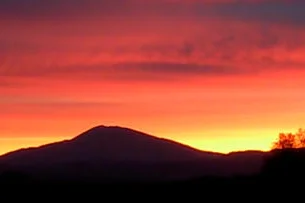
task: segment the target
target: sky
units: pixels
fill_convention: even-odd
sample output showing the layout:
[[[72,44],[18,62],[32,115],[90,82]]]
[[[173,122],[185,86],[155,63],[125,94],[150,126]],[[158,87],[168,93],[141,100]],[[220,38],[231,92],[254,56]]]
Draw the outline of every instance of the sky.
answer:
[[[202,150],[227,153],[231,151],[248,150],[269,150],[274,140],[280,132],[291,132],[304,127],[305,115],[305,18],[304,0],[122,0],[0,0],[0,154],[17,149],[32,146],[36,146],[65,139],[70,139],[96,125],[119,126],[133,128],[156,136],[174,140]]]

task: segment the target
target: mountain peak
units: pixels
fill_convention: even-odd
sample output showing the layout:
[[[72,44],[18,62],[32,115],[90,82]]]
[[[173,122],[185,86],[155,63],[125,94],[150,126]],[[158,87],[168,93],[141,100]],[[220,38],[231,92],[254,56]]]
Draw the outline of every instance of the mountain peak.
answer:
[[[73,139],[71,140],[76,141],[91,141],[95,142],[111,140],[117,139],[119,141],[126,141],[129,139],[144,139],[149,137],[150,138],[157,139],[157,138],[139,131],[134,130],[129,128],[117,126],[112,126],[98,125],[82,133]]]
[[[81,134],[92,132],[101,132],[109,130],[114,131],[112,130],[125,131],[135,131],[133,132],[137,131],[126,127],[118,126],[113,126],[115,125],[109,126],[103,125],[99,125],[94,127],[93,127],[86,131]]]

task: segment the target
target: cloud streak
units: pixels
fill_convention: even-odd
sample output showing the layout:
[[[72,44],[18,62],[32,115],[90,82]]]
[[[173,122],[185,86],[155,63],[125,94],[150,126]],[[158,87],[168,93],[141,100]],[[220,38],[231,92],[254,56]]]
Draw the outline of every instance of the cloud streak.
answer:
[[[247,74],[246,70],[240,70],[235,67],[229,67],[206,64],[188,64],[165,62],[148,62],[138,63],[135,62],[131,63],[122,63],[110,65],[104,65],[102,64],[98,65],[84,66],[86,65],[59,67],[42,68],[40,69],[36,68],[25,70],[0,71],[0,75],[14,77],[34,77],[62,78],[70,77],[68,78],[97,79],[132,80],[166,80],[172,78],[176,78],[198,76],[220,76],[242,74]]]

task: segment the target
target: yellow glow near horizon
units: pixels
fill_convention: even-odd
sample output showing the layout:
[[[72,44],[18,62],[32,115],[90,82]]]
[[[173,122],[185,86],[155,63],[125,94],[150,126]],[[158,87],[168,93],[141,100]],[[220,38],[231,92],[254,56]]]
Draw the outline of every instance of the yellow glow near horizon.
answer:
[[[218,136],[213,138],[209,138],[205,137],[200,138],[201,133],[194,133],[191,137],[196,137],[196,139],[185,139],[188,137],[178,133],[172,136],[158,136],[169,139],[169,137],[177,137],[177,139],[172,139],[172,140],[189,146],[200,150],[207,151],[225,153],[229,153],[235,151],[257,150],[262,151],[269,151],[279,132],[277,130],[251,131],[250,133],[244,130],[242,131],[237,131],[234,133],[235,135],[228,136]],[[0,138],[0,154],[4,154],[10,151],[13,151],[22,148],[35,147],[51,143],[68,139],[72,139],[74,137],[62,137],[58,138],[52,137],[16,137],[14,138]],[[294,132],[292,129],[290,132]],[[208,132],[212,134],[214,132]],[[285,132],[290,131],[286,130]]]

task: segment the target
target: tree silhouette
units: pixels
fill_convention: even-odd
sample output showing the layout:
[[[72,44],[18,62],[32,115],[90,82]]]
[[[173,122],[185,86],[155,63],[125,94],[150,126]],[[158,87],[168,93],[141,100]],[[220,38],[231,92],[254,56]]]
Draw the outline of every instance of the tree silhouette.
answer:
[[[277,139],[278,140],[274,142],[272,148],[275,149],[281,149],[300,148],[304,148],[305,146],[305,130],[301,128],[295,133],[280,133]]]
[[[261,175],[266,178],[270,178],[273,180],[289,181],[293,181],[297,179],[300,180],[300,179],[305,180],[305,130],[301,128],[297,132],[293,133],[279,133],[277,140],[273,144],[273,149],[270,153],[266,158],[263,164],[262,168]]]

